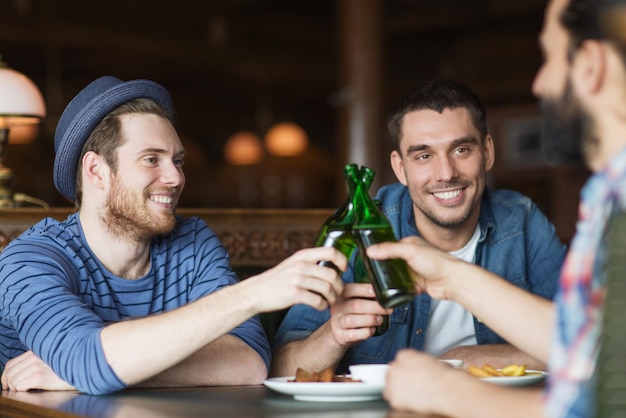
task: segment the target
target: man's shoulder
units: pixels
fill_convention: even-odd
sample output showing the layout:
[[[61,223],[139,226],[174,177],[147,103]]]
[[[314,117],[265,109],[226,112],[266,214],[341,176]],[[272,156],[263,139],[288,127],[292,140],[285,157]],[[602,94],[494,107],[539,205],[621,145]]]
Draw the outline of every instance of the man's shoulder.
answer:
[[[493,189],[486,189],[484,194],[483,201],[490,206],[491,210],[497,213],[503,210],[508,212],[511,211],[519,211],[528,212],[534,205],[532,199],[516,191],[505,189],[491,190]]]
[[[208,225],[202,218],[195,216],[185,217],[176,215],[176,224],[174,228],[168,235],[173,238],[178,238],[184,236],[194,235],[206,233],[213,234],[212,229]]]
[[[547,217],[533,201],[530,197],[524,195],[516,191],[504,189],[496,190],[486,190],[483,198],[480,219],[481,225],[490,225],[497,226],[497,234],[501,237],[516,233],[516,231],[523,230],[530,228],[537,232],[536,227],[548,227],[551,224]]]
[[[401,183],[397,182],[382,186],[378,191],[375,198],[383,203],[397,201],[398,198],[408,193],[408,188]]]
[[[403,211],[407,210],[412,214],[412,202],[407,187],[398,182],[383,186],[378,191],[375,198],[380,203],[380,207],[396,229],[400,228],[400,223],[403,216]]]
[[[26,230],[11,242],[25,244],[42,240],[47,240],[51,242],[67,242],[80,234],[80,229],[78,226],[76,214],[72,214],[63,220],[58,220],[54,218],[48,217],[41,220]]]
[[[0,265],[18,265],[24,262],[45,263],[52,265],[63,265],[66,270],[73,265],[79,266],[76,256],[85,247],[85,241],[81,237],[81,231],[75,215],[70,215],[66,220],[59,220],[52,218],[45,218],[32,226],[10,242],[0,254]]]
[[[195,248],[199,245],[203,245],[210,242],[214,242],[217,236],[202,218],[193,216],[189,217],[176,216],[176,223],[173,230],[167,233],[157,236],[152,243],[170,250],[180,250],[181,247]]]
[[[388,215],[401,212],[403,207],[403,203],[406,199],[410,199],[408,188],[404,185],[398,182],[386,185],[380,188],[376,194],[375,199],[378,200],[383,211]]]

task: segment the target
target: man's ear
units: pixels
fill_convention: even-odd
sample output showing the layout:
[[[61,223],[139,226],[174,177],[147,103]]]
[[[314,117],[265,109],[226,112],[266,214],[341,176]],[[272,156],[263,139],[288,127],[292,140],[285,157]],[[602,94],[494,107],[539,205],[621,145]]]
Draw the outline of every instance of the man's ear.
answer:
[[[589,39],[584,41],[576,52],[572,66],[572,82],[577,92],[584,94],[595,94],[603,87],[605,80],[607,68],[607,46],[596,40]]]
[[[82,163],[82,167],[83,183],[87,182],[98,189],[105,189],[109,175],[109,170],[108,166],[104,161],[101,156],[92,151],[90,151],[83,156]]]
[[[398,151],[395,150],[390,153],[390,163],[395,175],[400,183],[406,186],[407,182],[405,172],[403,166],[403,162],[402,157]]]
[[[495,147],[493,139],[491,135],[487,134],[484,139],[484,156],[485,172],[489,171],[493,168],[495,161]]]

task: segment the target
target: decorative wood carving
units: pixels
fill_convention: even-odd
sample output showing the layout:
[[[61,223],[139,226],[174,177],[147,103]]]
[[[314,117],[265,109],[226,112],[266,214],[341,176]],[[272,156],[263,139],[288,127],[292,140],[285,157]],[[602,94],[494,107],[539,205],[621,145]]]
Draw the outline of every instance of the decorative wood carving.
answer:
[[[298,250],[313,246],[318,232],[322,224],[333,211],[329,209],[200,209],[182,208],[177,210],[177,214],[188,217],[197,216],[203,219],[216,233],[229,253],[233,267],[271,267]],[[45,217],[51,217],[61,220],[66,218],[74,210],[70,208],[53,208],[48,210],[33,208],[21,208],[17,209],[0,209],[0,250],[25,230]]]

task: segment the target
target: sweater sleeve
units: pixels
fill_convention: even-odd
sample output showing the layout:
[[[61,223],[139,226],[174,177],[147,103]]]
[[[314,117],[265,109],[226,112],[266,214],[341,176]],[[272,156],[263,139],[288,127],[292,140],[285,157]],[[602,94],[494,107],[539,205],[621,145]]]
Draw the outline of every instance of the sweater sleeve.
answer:
[[[192,301],[213,292],[224,286],[229,286],[237,283],[237,278],[231,266],[228,253],[217,236],[202,220],[198,219],[197,234],[194,240],[196,247],[194,251],[195,255],[197,273],[194,282],[192,293]],[[228,333],[241,339],[258,353],[264,361],[268,370],[271,359],[271,351],[269,342],[258,315],[255,315],[232,330]]]
[[[27,243],[18,240],[2,252],[0,266],[0,307],[4,321],[8,324],[26,350],[31,350],[51,367],[57,375],[81,391],[92,394],[110,393],[122,389],[125,385],[116,375],[107,363],[101,344],[100,333],[106,324],[79,298],[79,271],[62,251],[36,241]]]

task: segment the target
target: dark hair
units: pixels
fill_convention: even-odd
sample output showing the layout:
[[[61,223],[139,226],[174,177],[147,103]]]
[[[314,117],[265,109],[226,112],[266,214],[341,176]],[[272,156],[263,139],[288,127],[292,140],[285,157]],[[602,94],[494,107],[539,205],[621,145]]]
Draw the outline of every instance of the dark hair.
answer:
[[[402,134],[401,129],[404,117],[409,112],[421,110],[431,110],[441,113],[446,109],[466,108],[469,112],[475,127],[479,132],[483,140],[487,134],[487,124],[485,108],[478,96],[468,87],[455,81],[440,79],[430,79],[417,84],[404,94],[394,106],[387,120],[388,131],[395,149],[399,151],[399,146]]]
[[[570,37],[569,53],[570,57],[581,45],[584,41],[589,39],[611,41],[616,45],[623,60],[626,64],[626,29],[624,23],[626,19],[626,0],[570,0],[561,15],[561,22],[569,33]]]
[[[113,172],[117,171],[117,162],[116,151],[123,143],[123,139],[121,135],[121,127],[120,116],[128,114],[153,114],[167,119],[173,123],[173,115],[169,110],[161,106],[152,100],[140,98],[130,101],[119,106],[105,116],[91,133],[82,149],[80,156],[76,174],[76,197],[75,206],[79,210],[82,199],[82,180],[81,176],[82,164],[82,159],[86,153],[92,151],[102,156]]]

